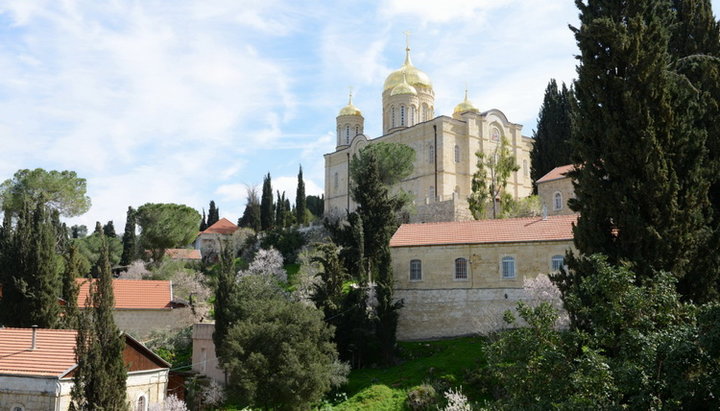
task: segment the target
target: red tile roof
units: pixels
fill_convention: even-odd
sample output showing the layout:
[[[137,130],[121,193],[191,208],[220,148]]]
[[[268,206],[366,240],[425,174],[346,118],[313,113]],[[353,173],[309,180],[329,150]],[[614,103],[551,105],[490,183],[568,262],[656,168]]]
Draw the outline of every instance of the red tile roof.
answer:
[[[173,259],[188,260],[201,260],[202,258],[200,250],[196,249],[165,249],[165,255],[169,258]]]
[[[222,218],[211,226],[205,230],[200,233],[203,234],[223,234],[227,235],[232,234],[238,229],[238,226],[234,224],[225,218]]]
[[[549,172],[545,175],[536,181],[536,184],[559,179],[566,178],[566,173],[572,171],[575,165],[569,164],[571,165],[566,165],[554,168]]]
[[[113,279],[113,287],[115,303],[115,309],[171,309],[172,291],[170,281],[150,280]],[[76,280],[80,286],[78,297],[78,306],[84,307],[89,291],[90,282],[95,281],[82,278]]]
[[[31,351],[32,341],[32,328],[0,328],[0,374],[47,376],[62,376],[76,365],[74,348],[76,344],[76,330],[36,329],[36,349]]]
[[[573,239],[572,225],[577,219],[577,215],[561,215],[559,216],[549,216],[545,219],[540,217],[451,222],[415,224],[404,224],[396,231],[390,242],[390,247],[400,247],[438,245],[465,244],[498,243],[569,240]]]

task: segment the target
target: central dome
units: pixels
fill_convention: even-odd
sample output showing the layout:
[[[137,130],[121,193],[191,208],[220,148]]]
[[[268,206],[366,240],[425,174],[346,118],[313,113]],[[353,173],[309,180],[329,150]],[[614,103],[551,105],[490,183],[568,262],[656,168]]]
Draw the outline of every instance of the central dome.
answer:
[[[410,58],[410,49],[406,47],[406,56],[405,61],[402,67],[390,73],[384,83],[384,91],[391,90],[400,85],[405,81],[410,85],[415,87],[432,88],[432,84],[428,75],[423,72],[412,65]]]

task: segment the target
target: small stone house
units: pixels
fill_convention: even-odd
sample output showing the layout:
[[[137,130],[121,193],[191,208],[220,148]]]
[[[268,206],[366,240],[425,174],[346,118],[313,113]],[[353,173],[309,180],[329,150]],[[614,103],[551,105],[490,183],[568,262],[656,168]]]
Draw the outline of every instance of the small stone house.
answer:
[[[171,281],[112,279],[115,307],[112,315],[119,329],[139,339],[147,338],[153,331],[170,330],[177,330],[191,325],[193,321],[191,310],[185,303],[174,299]],[[82,278],[77,280],[79,287],[77,305],[82,308],[89,294],[90,282],[95,281]]]
[[[239,228],[239,227],[225,218],[222,218],[216,222],[205,230],[199,233],[194,243],[194,248],[200,250],[203,258],[211,257],[217,255],[220,249],[221,243],[224,239],[230,238]]]
[[[77,364],[75,356],[76,330],[65,330],[26,328],[0,328],[0,410],[21,411],[64,411],[69,409],[73,377]],[[162,403],[165,399],[170,365],[135,339],[125,334],[125,346],[123,352],[123,359],[128,371],[127,384],[127,400],[131,410],[147,411],[149,405]]]
[[[215,323],[195,323],[193,326],[192,339],[192,371],[204,375],[221,384],[225,385],[225,373],[220,367],[219,361],[216,355],[214,342],[212,337],[215,329]]]
[[[574,197],[574,189],[571,178],[566,174],[574,169],[574,165],[566,165],[555,168],[536,181],[538,192],[542,205],[549,215],[566,215],[575,213],[568,206],[568,200]]]
[[[514,308],[517,302],[525,298],[524,281],[557,270],[564,265],[564,257],[567,250],[573,247],[572,225],[576,220],[576,215],[557,215],[559,216],[415,224],[402,224],[390,241],[395,287],[395,298],[404,300],[404,306],[399,312],[397,336],[401,340],[412,340],[467,335],[493,329],[495,321],[499,321],[505,310]]]

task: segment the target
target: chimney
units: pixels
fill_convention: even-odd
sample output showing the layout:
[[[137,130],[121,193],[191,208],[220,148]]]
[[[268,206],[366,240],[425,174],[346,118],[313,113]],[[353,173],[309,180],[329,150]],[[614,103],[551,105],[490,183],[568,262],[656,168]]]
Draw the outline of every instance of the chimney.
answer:
[[[32,325],[32,341],[31,350],[35,350],[36,348],[36,334],[38,326],[36,325]]]

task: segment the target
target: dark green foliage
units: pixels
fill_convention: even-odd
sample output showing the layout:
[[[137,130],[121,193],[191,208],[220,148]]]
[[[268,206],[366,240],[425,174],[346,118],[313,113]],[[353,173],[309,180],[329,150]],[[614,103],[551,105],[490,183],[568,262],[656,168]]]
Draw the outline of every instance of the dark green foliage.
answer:
[[[513,207],[514,200],[512,195],[506,191],[506,187],[512,173],[519,170],[515,156],[511,153],[507,138],[504,135],[491,156],[481,151],[476,152],[477,162],[477,170],[473,175],[471,186],[472,193],[468,198],[469,208],[475,220],[485,218],[486,209],[491,208],[493,218],[503,217],[496,200],[500,199],[500,205],[503,212]]]
[[[319,218],[323,216],[324,212],[324,195],[318,196],[310,195],[306,197],[307,209],[315,216]]]
[[[412,410],[427,410],[436,405],[438,401],[438,394],[432,385],[428,384],[423,384],[409,389],[406,401],[406,405]]]
[[[114,225],[112,220],[109,220],[102,228],[102,230],[105,236],[109,238],[116,238],[117,236],[115,230]]]
[[[64,301],[62,308],[62,324],[65,328],[74,329],[78,328],[79,312],[77,301],[79,289],[76,279],[81,277],[80,270],[80,256],[76,246],[71,244],[65,257],[65,269],[62,278],[62,290],[61,297]]]
[[[374,158],[379,171],[380,178],[383,184],[387,186],[391,186],[401,181],[407,177],[412,173],[416,153],[412,148],[404,144],[396,143],[381,142],[369,145],[360,150],[360,156],[354,156],[350,166],[350,175],[353,176],[353,181],[358,182],[354,177],[361,174],[368,168],[368,164],[364,163],[371,157]]]
[[[122,241],[116,237],[105,237],[99,221],[96,225],[96,230],[90,235],[80,239],[73,240],[73,244],[78,248],[80,260],[79,265],[80,276],[90,273],[94,277],[98,276],[100,271],[100,267],[97,262],[102,260],[100,258],[104,242],[109,251],[109,261],[112,267],[116,265],[121,261],[123,249]]]
[[[128,265],[137,258],[136,220],[136,211],[130,205],[127,212],[124,233],[122,239],[122,255],[119,264],[126,267]]]
[[[238,221],[238,226],[243,227],[250,228],[256,232],[260,231],[261,227],[261,205],[256,192],[255,187],[247,187],[247,200],[245,209],[242,217]]]
[[[305,214],[307,207],[306,208],[307,201],[305,193],[305,186],[303,178],[302,166],[300,165],[298,175],[298,181],[296,193],[296,201],[295,208],[296,222],[301,225],[303,225],[307,222],[305,220],[306,216]]]
[[[17,171],[12,179],[5,180],[0,186],[0,200],[3,210],[9,211],[15,215],[21,212],[24,203],[28,203],[31,208],[40,207],[40,206],[59,211],[62,216],[69,217],[77,216],[86,212],[90,208],[91,200],[86,194],[86,179],[78,178],[76,173],[72,171],[65,171],[59,172],[54,170],[48,171],[39,168],[34,170],[24,169]]]
[[[556,167],[571,164],[571,129],[572,107],[574,96],[572,89],[568,89],[565,84],[559,90],[555,79],[551,79],[545,91],[544,99],[538,117],[537,129],[533,135],[534,141],[533,148],[530,154],[531,160],[531,177],[534,182]]]
[[[338,325],[343,319],[337,315],[342,311],[345,294],[343,290],[344,283],[350,279],[339,258],[340,250],[334,243],[324,243],[317,246],[318,255],[312,258],[310,262],[319,263],[323,269],[317,275],[322,282],[315,284],[311,298],[317,307],[323,310],[327,322],[333,325]]]
[[[147,203],[137,209],[137,223],[141,229],[140,243],[144,249],[149,250],[154,261],[159,261],[164,257],[165,249],[171,248],[184,247],[192,243],[197,234],[197,228],[201,218],[197,211],[187,206],[178,204],[159,204]]]
[[[367,265],[365,257],[364,227],[363,226],[362,218],[358,213],[354,212],[348,215],[347,220],[326,220],[324,226],[330,232],[333,242],[341,247],[340,252],[340,259],[345,269],[355,281],[362,282],[367,280]]]
[[[123,410],[126,406],[126,384],[127,374],[123,360],[124,338],[116,326],[112,315],[114,300],[112,288],[112,278],[108,256],[108,248],[101,234],[102,246],[100,260],[98,264],[101,268],[99,278],[91,284],[89,300],[79,322],[76,347],[76,357],[78,364],[74,376],[74,385],[71,392],[73,409],[82,410],[100,409],[109,410]]]
[[[202,211],[202,217],[199,228],[199,232],[200,230],[201,232],[207,229],[208,227],[208,225],[206,221],[206,216],[204,208]]]
[[[209,227],[216,223],[220,219],[219,216],[219,208],[217,208],[215,202],[211,199],[209,206],[208,214],[207,219],[207,227]]]
[[[273,225],[275,217],[274,213],[273,194],[270,174],[269,173],[264,177],[260,207],[260,228],[264,231],[270,229]]]
[[[0,248],[0,281],[3,285],[3,296],[0,302],[0,323],[6,326],[25,327],[36,325],[42,328],[56,328],[60,321],[60,307],[58,303],[60,284],[59,270],[61,263],[56,249],[57,241],[57,234],[47,210],[44,206],[32,208],[27,204],[18,212],[14,228],[10,212],[6,210],[2,233],[2,248]]]
[[[306,238],[297,229],[287,228],[284,229],[276,228],[267,232],[260,242],[260,247],[264,249],[275,248],[282,254],[284,262],[287,264],[295,264],[299,250],[306,244]]]
[[[268,277],[251,275],[240,279],[234,312],[237,316],[228,332],[221,362],[229,375],[228,390],[233,397],[246,401],[256,407],[280,409],[304,409],[321,398],[331,388],[333,380],[341,377],[335,364],[337,353],[331,341],[333,329],[324,323],[322,312],[301,302],[291,301],[284,297],[276,284],[268,281]]]
[[[281,194],[278,190],[277,195],[277,202],[275,206],[275,222],[274,226],[279,228],[283,228],[287,226],[287,217],[290,212],[289,208],[290,207],[286,208],[286,204],[285,191]]]
[[[694,124],[704,110],[700,95],[682,74],[673,70],[673,57],[667,52],[673,20],[669,2],[644,0],[629,2],[599,1],[586,4],[579,2],[581,25],[575,34],[581,52],[576,89],[578,107],[573,134],[576,168],[570,175],[575,181],[575,198],[569,201],[570,208],[580,213],[575,232],[575,244],[579,252],[586,255],[601,253],[607,255],[612,264],[628,261],[639,276],[652,278],[657,271],[672,272],[678,279],[704,277],[694,264],[710,238],[707,168],[706,143],[707,133]],[[685,296],[694,299],[694,293]]]
[[[71,226],[71,238],[76,239],[85,237],[87,234],[87,227],[84,225],[75,225]]]
[[[228,330],[232,324],[234,318],[233,306],[235,302],[236,286],[237,288],[236,276],[237,270],[232,249],[226,243],[220,253],[217,268],[217,287],[215,291],[214,312],[215,326],[213,336],[213,341],[219,358],[225,357],[225,343]]]

